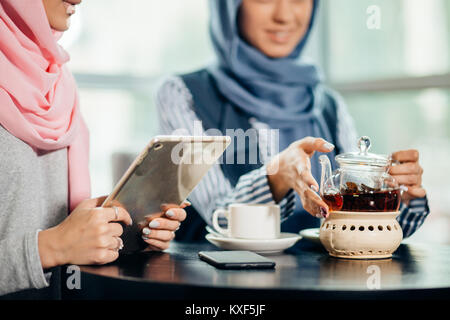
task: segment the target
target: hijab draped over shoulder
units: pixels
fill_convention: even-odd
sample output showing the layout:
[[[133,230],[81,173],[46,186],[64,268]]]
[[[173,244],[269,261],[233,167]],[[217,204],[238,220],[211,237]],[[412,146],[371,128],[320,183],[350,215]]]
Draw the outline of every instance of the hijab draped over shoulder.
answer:
[[[50,151],[68,147],[68,164],[69,202],[71,210],[80,202],[90,196],[90,183],[88,167],[89,147],[88,130],[80,112],[77,88],[73,77],[65,65],[69,59],[68,55],[57,42],[61,34],[53,30],[50,26],[43,6],[42,1],[31,1],[1,0],[0,6],[0,124],[9,132],[35,149]]]

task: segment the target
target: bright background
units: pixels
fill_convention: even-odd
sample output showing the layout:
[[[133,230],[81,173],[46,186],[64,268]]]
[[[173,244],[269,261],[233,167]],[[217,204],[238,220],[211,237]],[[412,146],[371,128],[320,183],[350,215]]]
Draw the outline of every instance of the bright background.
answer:
[[[423,183],[427,190],[432,213],[412,239],[436,243],[450,243],[450,88],[450,0],[322,0],[319,19],[305,55],[321,66],[328,82],[343,95],[354,118],[360,135],[369,135],[373,142],[373,152],[388,153],[401,149],[415,148],[419,150],[424,171]],[[85,0],[77,10],[70,29],[60,41],[71,54],[70,67],[77,79],[80,89],[82,110],[91,131],[91,159],[90,163],[93,197],[110,193],[114,182],[112,172],[112,156],[118,152],[137,153],[158,130],[154,101],[154,95],[159,83],[168,75],[193,71],[213,62],[214,58],[208,35],[208,1],[204,0],[90,0]],[[381,29],[368,29],[367,22],[371,15],[366,10],[373,5],[377,6],[381,14]]]

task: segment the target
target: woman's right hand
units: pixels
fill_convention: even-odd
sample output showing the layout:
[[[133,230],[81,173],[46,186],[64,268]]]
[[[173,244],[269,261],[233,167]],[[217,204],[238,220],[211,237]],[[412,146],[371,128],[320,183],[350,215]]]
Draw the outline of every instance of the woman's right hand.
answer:
[[[120,236],[123,232],[122,226],[117,222],[121,221],[127,225],[132,225],[132,219],[126,210],[117,206],[117,216],[114,208],[107,208],[99,207],[105,198],[105,197],[86,200],[80,203],[65,220],[55,227],[39,232],[38,244],[42,267],[46,269],[54,266],[68,264],[104,264],[114,261],[119,255],[118,250],[122,243]]]
[[[319,185],[312,175],[310,159],[316,151],[327,153],[334,149],[334,145],[321,138],[306,137],[291,144],[274,158],[267,166],[267,174],[271,190],[274,198],[277,202],[281,201],[288,191],[292,189],[298,193],[302,202],[304,209],[312,215],[319,218],[328,216],[328,207],[318,194],[319,189]]]

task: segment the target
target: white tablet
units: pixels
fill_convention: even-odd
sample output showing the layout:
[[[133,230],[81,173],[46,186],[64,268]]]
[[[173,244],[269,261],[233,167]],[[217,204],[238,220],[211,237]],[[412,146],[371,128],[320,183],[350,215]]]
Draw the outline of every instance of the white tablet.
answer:
[[[161,212],[161,204],[165,203],[181,205],[211,167],[221,156],[230,143],[230,137],[224,136],[155,136],[136,158],[114,188],[102,205],[103,207],[122,206],[128,211],[133,220],[133,225],[125,227],[122,237],[124,248],[120,253],[131,253],[144,249],[147,245],[142,239],[138,224],[146,221],[146,216]]]

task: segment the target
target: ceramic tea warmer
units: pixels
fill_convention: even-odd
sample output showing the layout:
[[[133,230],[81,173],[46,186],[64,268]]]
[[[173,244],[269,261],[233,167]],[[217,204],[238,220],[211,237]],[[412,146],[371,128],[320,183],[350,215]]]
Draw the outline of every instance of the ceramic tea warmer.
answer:
[[[330,160],[325,154],[319,157],[322,168],[320,187],[320,194],[329,207],[330,213],[328,217],[322,224],[320,228],[320,240],[331,256],[343,258],[360,259],[389,258],[398,247],[403,237],[402,229],[396,219],[401,201],[401,189],[393,178],[387,172],[392,160],[387,156],[368,153],[371,144],[369,137],[361,137],[358,141],[358,152],[348,153],[337,155],[335,159],[340,167],[332,172]]]

